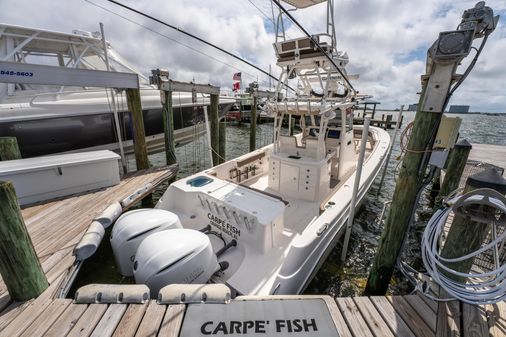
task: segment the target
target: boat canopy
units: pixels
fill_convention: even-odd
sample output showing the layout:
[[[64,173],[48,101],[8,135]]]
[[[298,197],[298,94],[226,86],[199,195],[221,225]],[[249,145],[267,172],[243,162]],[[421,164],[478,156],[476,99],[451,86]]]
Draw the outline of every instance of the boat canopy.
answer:
[[[328,0],[282,0],[285,2],[297,8],[305,8],[318,4],[325,2]]]

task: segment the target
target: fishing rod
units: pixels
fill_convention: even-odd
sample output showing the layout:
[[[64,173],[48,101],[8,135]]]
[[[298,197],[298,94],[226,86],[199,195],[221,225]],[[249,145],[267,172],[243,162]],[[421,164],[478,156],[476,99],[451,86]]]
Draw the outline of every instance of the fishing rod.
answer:
[[[150,15],[135,9],[126,5],[114,0],[105,0],[107,1],[124,8],[130,11],[147,18],[158,23],[175,30],[181,33],[199,41],[220,51],[244,63],[270,77],[277,81],[279,79],[272,75],[257,66],[246,60],[226,50],[203,39],[197,36],[187,32],[179,28],[169,24],[161,20]],[[295,90],[291,87],[286,84],[284,84],[287,88],[295,92]]]
[[[307,36],[320,52],[322,52],[339,73],[353,92],[356,93],[356,91],[348,79],[334,61],[327,53],[319,44],[302,26],[281,4],[279,0],[272,0],[276,5],[294,24]]]

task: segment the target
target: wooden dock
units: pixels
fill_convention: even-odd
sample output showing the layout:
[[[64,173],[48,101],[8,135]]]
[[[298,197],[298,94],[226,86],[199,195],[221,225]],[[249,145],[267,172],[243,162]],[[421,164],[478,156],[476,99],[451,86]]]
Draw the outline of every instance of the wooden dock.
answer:
[[[33,244],[47,278],[50,284],[50,289],[54,289],[66,275],[68,270],[76,260],[72,254],[74,248],[88,228],[92,220],[97,216],[110,204],[128,197],[143,187],[149,186],[142,194],[135,194],[134,202],[140,200],[146,195],[152,192],[156,186],[165,181],[176,173],[175,166],[168,168],[139,171],[124,177],[119,184],[111,187],[58,200],[31,206],[23,209],[22,214]],[[11,303],[11,299],[3,282],[0,277],[0,312],[17,307],[25,308],[31,303]],[[49,290],[36,300],[49,303],[52,296]]]
[[[71,251],[88,227],[93,217],[100,213],[109,203],[123,199],[147,184],[152,184],[151,189],[171,175],[172,171],[164,169],[138,172],[123,179],[119,185],[95,192],[33,206],[23,209],[23,216],[43,268],[50,283],[49,288],[38,298],[25,302],[12,302],[4,285],[0,279],[0,337],[37,336],[78,336],[82,337],[109,336],[179,336],[190,304],[163,305],[151,300],[143,304],[101,303],[93,304],[77,304],[71,299],[55,298],[62,281],[75,261]],[[402,336],[417,337],[460,336],[506,336],[506,302],[476,307],[457,301],[437,302],[420,294],[403,296],[336,298],[323,296],[339,336],[344,337],[359,337]],[[487,159],[493,164],[499,164],[497,160],[505,156]]]
[[[383,336],[422,337],[445,336],[488,336],[499,337],[506,336],[506,304],[502,302],[495,305],[477,307],[457,302],[439,304],[420,295],[408,295],[410,296],[333,298],[327,296],[323,296],[340,337],[376,337]],[[181,304],[171,305],[160,305],[154,300],[141,304],[75,304],[71,299],[53,299],[46,293],[37,299],[11,308],[0,317],[0,337],[74,336],[127,337],[160,336],[179,336],[180,331],[188,305]]]

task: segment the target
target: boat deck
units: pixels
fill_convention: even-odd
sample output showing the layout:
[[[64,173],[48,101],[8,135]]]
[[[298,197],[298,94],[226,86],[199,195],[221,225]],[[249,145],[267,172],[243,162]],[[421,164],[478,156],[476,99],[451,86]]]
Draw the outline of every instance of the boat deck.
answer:
[[[122,200],[134,194],[134,203],[153,191],[160,184],[176,174],[175,165],[168,168],[139,171],[124,177],[118,185],[96,191],[81,194],[24,208],[22,214],[36,252],[51,287],[56,287],[66,275],[69,268],[74,264],[75,260],[72,254],[74,248],[88,228],[93,218],[101,213],[111,203]],[[12,302],[5,285],[0,277],[0,313],[7,307],[12,308],[21,305]],[[143,194],[137,196],[134,192],[147,185],[149,186]],[[41,295],[47,303],[52,296]],[[25,307],[27,303],[20,306]]]
[[[477,307],[457,302],[451,302],[438,307],[437,303],[420,295],[408,296],[338,298],[324,297],[340,337],[368,337],[391,336],[414,337],[452,336],[490,336],[497,337],[506,335],[506,303]],[[16,307],[0,316],[0,336],[16,337],[21,336],[79,336],[83,337],[94,336],[106,337],[111,336],[139,337],[146,336],[179,336],[187,305],[182,304],[172,305],[159,305],[153,300],[143,304],[75,304],[69,299],[53,299],[44,295],[37,299]]]

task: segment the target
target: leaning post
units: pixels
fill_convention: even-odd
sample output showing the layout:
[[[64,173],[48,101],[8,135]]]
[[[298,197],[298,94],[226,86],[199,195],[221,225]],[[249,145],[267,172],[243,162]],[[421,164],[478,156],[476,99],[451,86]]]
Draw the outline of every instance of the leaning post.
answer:
[[[458,78],[456,70],[463,58],[469,55],[474,38],[481,38],[490,34],[495,28],[493,13],[492,9],[484,6],[484,2],[478,2],[475,7],[466,11],[462,19],[464,24],[459,24],[457,30],[449,32],[443,32],[428,51],[426,73],[422,78],[422,90],[411,134],[396,185],[391,206],[368,279],[365,291],[366,295],[385,295],[391,278],[416,206],[418,195],[425,184],[427,165],[443,112],[453,91],[451,86]],[[469,31],[470,25],[475,29]]]
[[[219,95],[215,94],[210,94],[210,113],[209,117],[210,121],[211,142],[210,146],[212,150],[212,162],[213,160],[212,166],[216,165],[220,162],[218,152],[219,154]]]
[[[0,137],[0,161],[13,160],[22,158],[17,141],[16,137]]]
[[[149,169],[149,163],[148,159],[146,143],[145,138],[145,133],[142,110],[140,95],[140,90],[137,88],[130,88],[126,90],[127,102],[128,108],[131,113],[132,118],[133,122],[134,132],[134,148],[137,170]]]
[[[15,301],[25,301],[39,296],[48,286],[48,282],[42,268],[25,225],[19,206],[14,188],[11,182],[0,181],[0,273],[9,293],[10,297]]]
[[[439,209],[442,205],[442,200],[452,192],[458,188],[460,180],[466,165],[472,146],[467,140],[464,139],[457,142],[451,151],[448,160],[448,164],[445,176],[439,192],[437,196],[436,196],[434,209]]]

